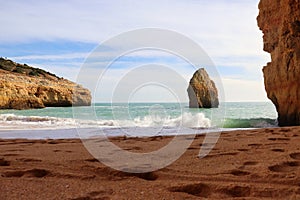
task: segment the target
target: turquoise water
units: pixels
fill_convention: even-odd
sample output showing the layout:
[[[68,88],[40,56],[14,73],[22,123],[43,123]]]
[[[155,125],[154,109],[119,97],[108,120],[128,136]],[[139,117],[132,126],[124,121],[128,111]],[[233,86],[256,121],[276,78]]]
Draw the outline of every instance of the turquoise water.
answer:
[[[183,125],[184,126],[194,128],[210,128],[214,127],[223,128],[252,128],[271,127],[276,126],[277,113],[272,103],[268,102],[228,102],[220,104],[220,108],[206,109],[189,109],[187,103],[177,104],[179,103],[135,103],[125,104],[121,103],[112,105],[108,103],[97,103],[91,107],[76,107],[75,112],[76,119],[79,115],[80,120],[74,120],[74,112],[72,107],[59,108],[57,107],[41,109],[27,110],[0,110],[0,122],[1,128],[11,127],[18,128],[26,126],[41,128],[47,127],[56,128],[61,128],[76,127],[78,123],[84,127],[102,126],[105,127],[148,127],[163,126],[170,127]],[[96,118],[89,118],[91,112],[94,112]]]

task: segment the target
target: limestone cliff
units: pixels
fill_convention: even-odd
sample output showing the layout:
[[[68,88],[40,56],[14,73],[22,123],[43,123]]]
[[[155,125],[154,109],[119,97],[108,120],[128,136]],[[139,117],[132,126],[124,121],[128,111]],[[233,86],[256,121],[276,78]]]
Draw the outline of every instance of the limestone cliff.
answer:
[[[0,109],[25,109],[36,108],[68,106],[86,106],[91,104],[91,95],[89,91],[81,86],[68,80],[55,76],[55,75],[40,69],[31,67],[25,64],[24,65],[16,63],[10,60],[0,58]]]
[[[268,97],[275,104],[278,114],[278,122],[280,126],[300,125],[300,0],[261,0],[259,4],[259,16],[257,17],[258,25],[264,34],[263,38],[264,42],[264,50],[271,54],[271,62],[269,63],[263,68],[265,87]]]
[[[197,70],[194,74],[190,81],[189,86],[187,90],[189,98],[189,107],[192,108],[212,108],[217,107],[219,106],[218,93],[217,89],[214,82],[212,81],[207,73],[204,68],[200,68],[202,69]]]

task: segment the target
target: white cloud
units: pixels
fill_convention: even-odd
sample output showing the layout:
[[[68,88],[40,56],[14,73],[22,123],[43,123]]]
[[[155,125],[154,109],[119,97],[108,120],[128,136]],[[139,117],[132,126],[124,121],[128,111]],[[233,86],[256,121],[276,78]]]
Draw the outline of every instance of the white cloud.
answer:
[[[10,57],[10,59],[12,59],[16,61],[21,60],[55,60],[60,60],[73,59],[84,58],[88,56],[88,53],[71,53],[67,54],[60,54],[42,55],[32,55],[22,56]]]
[[[180,32],[187,35],[204,44],[223,45],[229,49],[234,46],[243,46],[244,43],[247,47],[258,46],[251,42],[251,38],[256,37],[259,33],[255,18],[257,14],[257,0],[252,1],[247,3],[243,2],[221,1],[174,1],[171,3],[168,1],[93,1],[59,1],[55,0],[51,1],[22,1],[14,0],[1,3],[0,21],[2,25],[6,25],[0,34],[0,38],[3,42],[12,41],[21,41],[33,39],[41,39],[52,40],[60,38],[64,39],[84,41],[100,42],[121,32],[133,29],[147,27],[154,27],[170,29]],[[236,41],[244,41],[241,43],[233,43]],[[240,48],[246,50],[252,48]]]

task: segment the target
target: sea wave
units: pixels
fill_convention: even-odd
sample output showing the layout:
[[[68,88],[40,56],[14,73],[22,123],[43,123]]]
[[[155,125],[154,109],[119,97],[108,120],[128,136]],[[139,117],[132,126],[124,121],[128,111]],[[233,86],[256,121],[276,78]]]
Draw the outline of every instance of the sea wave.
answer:
[[[72,118],[63,118],[44,116],[27,116],[12,114],[0,114],[0,129],[7,129],[11,128],[20,129],[49,128],[57,129],[74,128],[85,128],[102,127],[107,128],[130,127],[175,127],[198,128],[245,128],[254,128],[277,127],[277,121],[274,119],[265,118],[243,119],[239,119],[227,118],[221,123],[215,124],[202,113],[192,113],[186,112],[181,115],[177,117],[152,115],[147,115],[143,117],[138,117],[131,119],[122,119],[106,120],[102,119],[92,120],[80,120]]]
[[[234,119],[228,118],[227,120],[226,118],[223,127],[224,128],[261,128],[272,127],[276,127],[278,126],[277,121],[276,119],[264,118],[260,118],[242,119]]]
[[[0,114],[0,122],[1,128],[16,128],[21,129],[48,128],[54,128],[58,129],[63,128],[73,128],[104,127],[108,128],[110,127],[114,128],[119,127],[176,127],[201,128],[207,128],[211,127],[211,121],[202,113],[193,114],[191,113],[184,113],[178,117],[174,117],[168,116],[164,117],[153,115],[149,115],[142,117],[137,117],[131,120],[126,119],[122,120],[118,119],[112,120],[100,120],[102,119],[94,120],[81,120],[70,118],[63,118],[44,116],[27,116],[11,114]]]
[[[58,127],[65,128],[71,128],[75,126],[77,122],[73,119],[69,118],[60,118],[44,116],[26,116],[11,114],[0,114],[0,124],[2,129],[9,128],[25,129],[40,128],[60,128]]]

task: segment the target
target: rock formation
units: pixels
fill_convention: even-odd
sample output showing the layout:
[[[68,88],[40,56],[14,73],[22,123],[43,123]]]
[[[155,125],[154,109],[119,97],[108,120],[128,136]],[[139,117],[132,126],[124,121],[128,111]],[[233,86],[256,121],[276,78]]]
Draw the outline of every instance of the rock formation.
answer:
[[[24,65],[16,63],[10,60],[0,58],[0,109],[23,109],[67,106],[87,106],[91,104],[91,95],[89,91],[81,86],[68,80],[58,77],[53,74],[37,68],[33,68],[25,64]]]
[[[189,107],[192,108],[214,108],[219,106],[218,93],[217,89],[214,82],[212,81],[207,73],[204,68],[200,68],[202,69],[197,70],[194,74],[190,81],[189,86],[187,90],[189,98]]]
[[[268,97],[275,104],[278,114],[278,122],[280,126],[300,125],[300,0],[261,0],[259,4],[259,16],[257,17],[258,25],[264,34],[263,38],[264,42],[264,50],[271,54],[271,62],[269,63],[263,68],[265,87]]]

